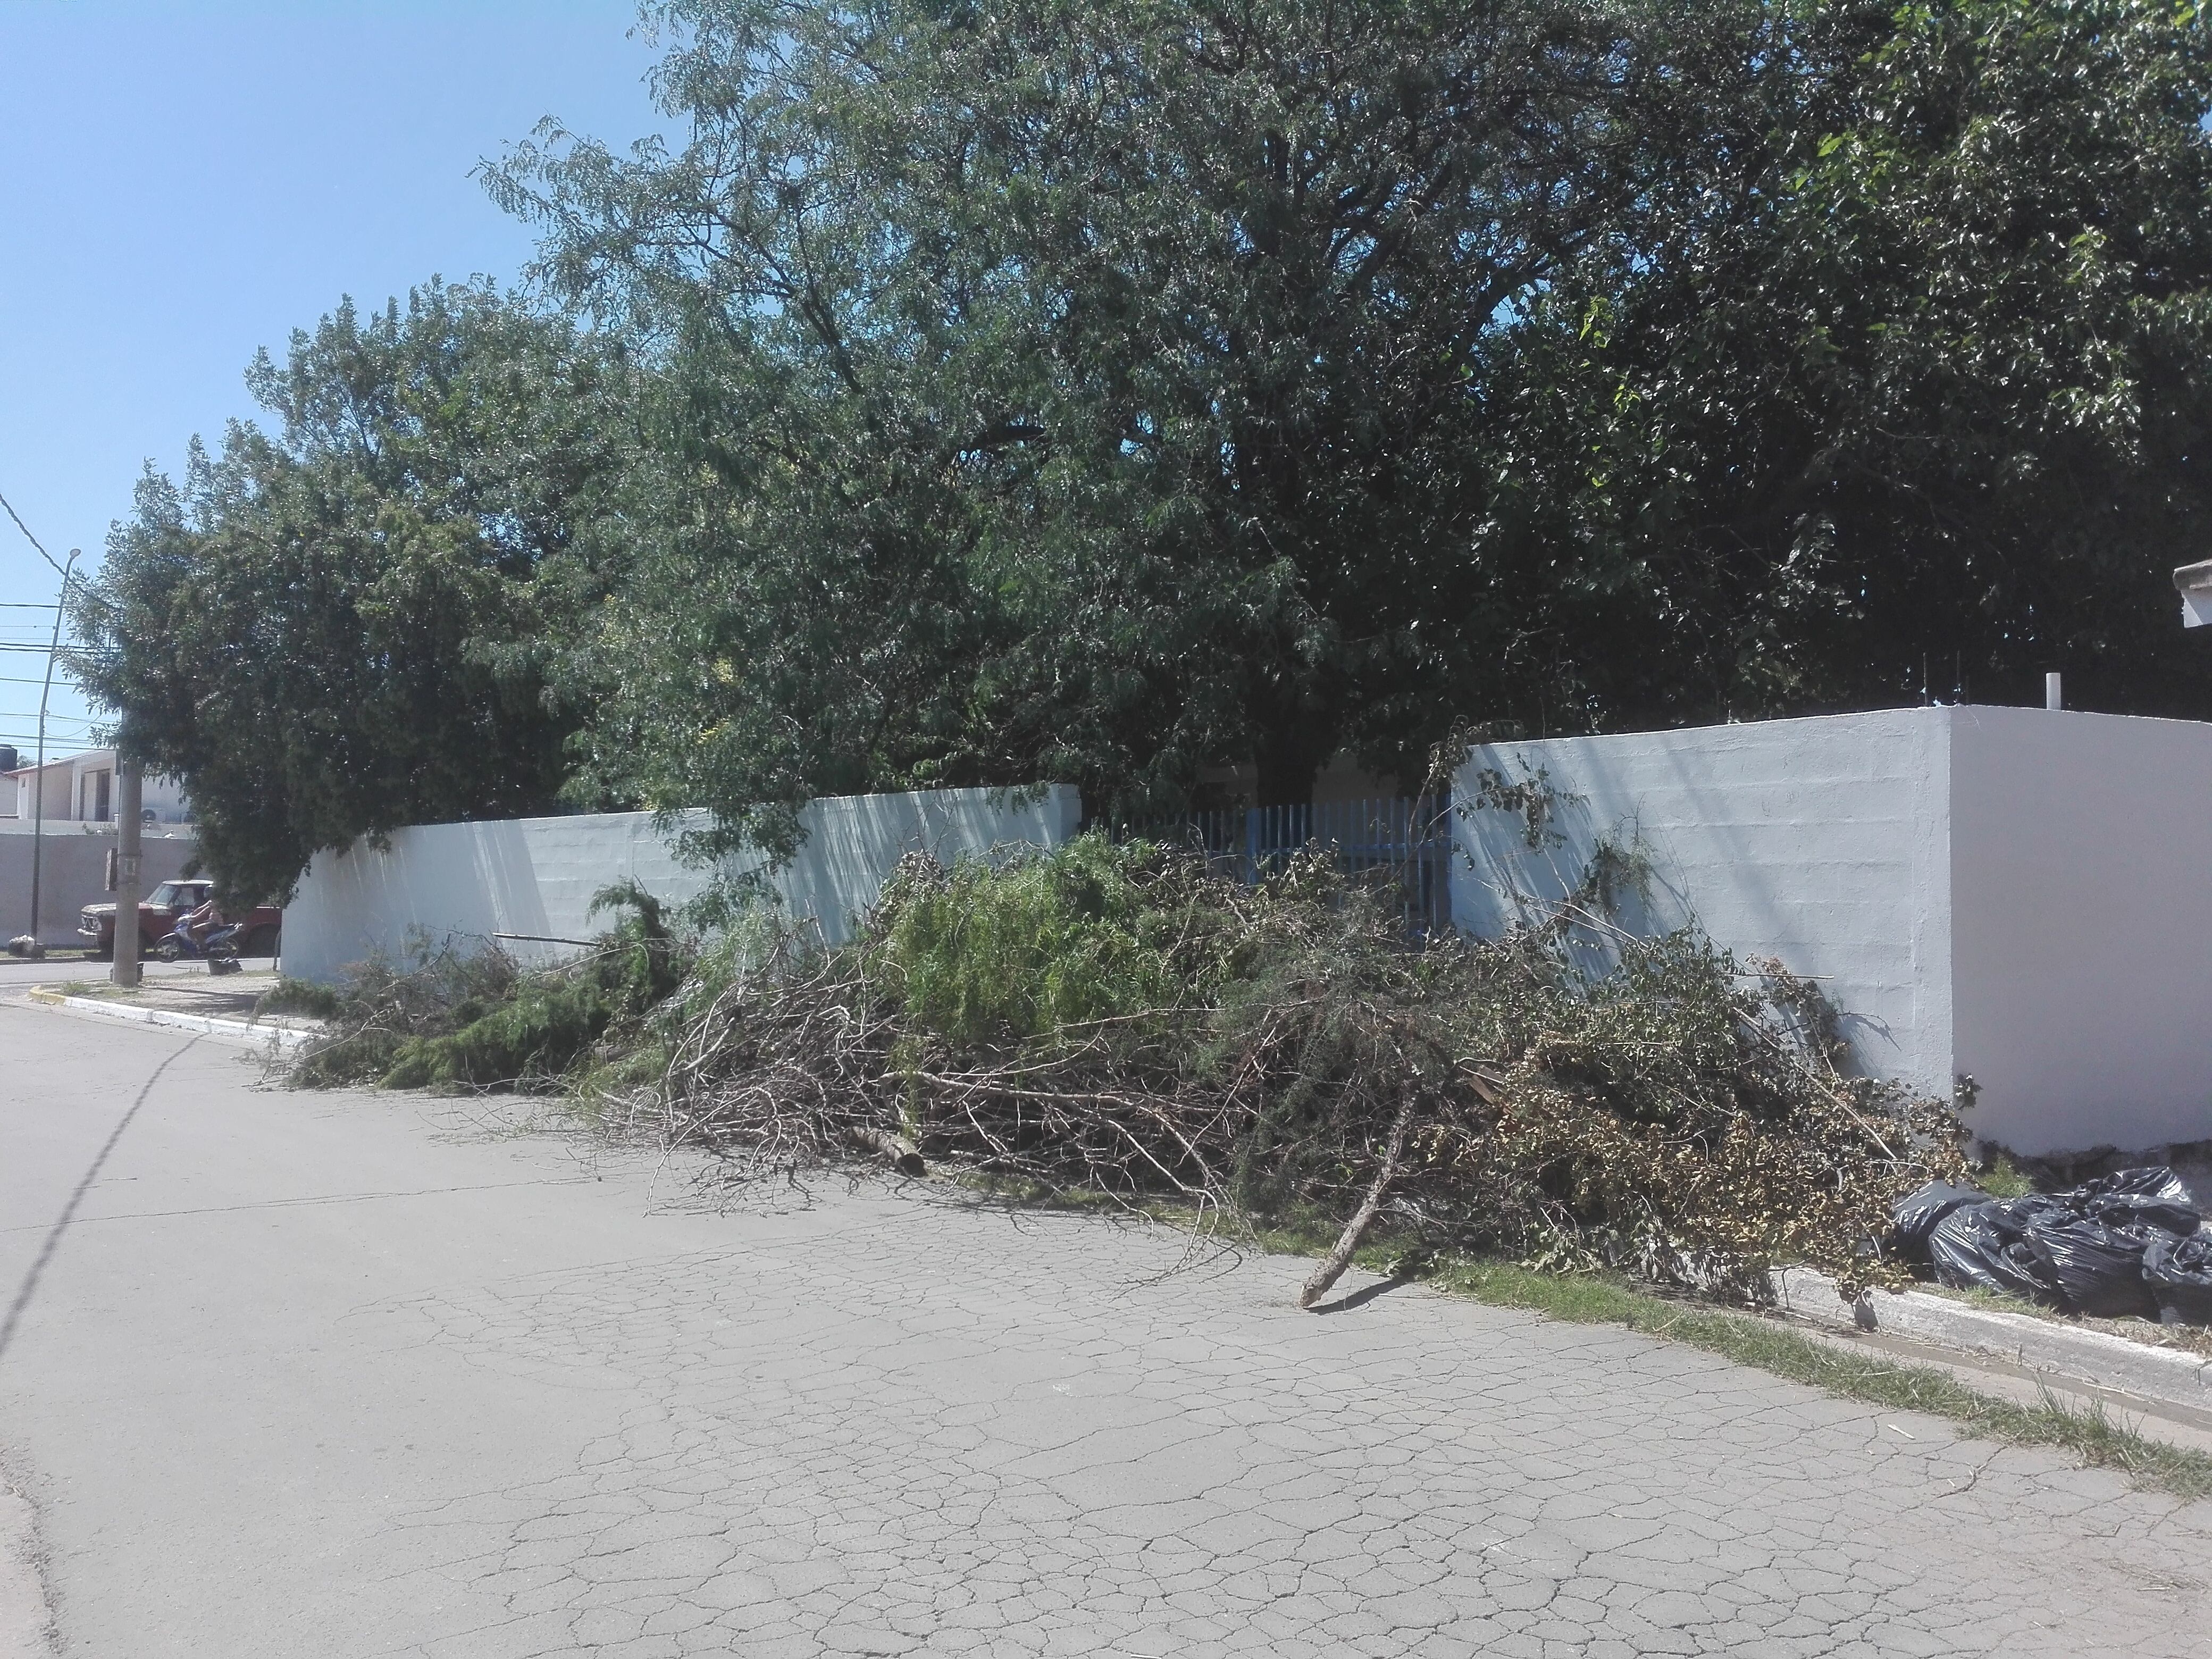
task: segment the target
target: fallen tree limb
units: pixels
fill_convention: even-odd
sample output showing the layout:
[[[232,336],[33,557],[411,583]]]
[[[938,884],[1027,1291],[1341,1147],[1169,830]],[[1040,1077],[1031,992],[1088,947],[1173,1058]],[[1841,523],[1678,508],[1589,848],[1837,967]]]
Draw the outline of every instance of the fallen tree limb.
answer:
[[[1360,1206],[1347,1223],[1336,1244],[1310,1276],[1301,1291],[1298,1304],[1301,1309],[1310,1309],[1334,1285],[1349,1264],[1364,1236],[1380,1211],[1400,1169],[1415,1102],[1415,1091],[1407,1091],[1395,1121],[1382,1162]]]
[[[856,1127],[849,1132],[849,1138],[858,1148],[881,1155],[902,1173],[913,1176],[921,1176],[927,1171],[926,1163],[913,1142],[904,1135],[869,1127]]]

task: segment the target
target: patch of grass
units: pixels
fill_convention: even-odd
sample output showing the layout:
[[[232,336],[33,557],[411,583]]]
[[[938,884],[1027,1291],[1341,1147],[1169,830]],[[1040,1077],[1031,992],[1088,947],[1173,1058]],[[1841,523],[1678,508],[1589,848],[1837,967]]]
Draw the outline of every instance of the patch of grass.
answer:
[[[2033,1407],[1981,1395],[1944,1371],[1840,1349],[1772,1322],[1655,1295],[1602,1275],[1547,1273],[1504,1261],[1457,1258],[1436,1262],[1426,1279],[1440,1288],[1493,1305],[1521,1309],[1571,1322],[1611,1324],[1680,1342],[1834,1395],[1885,1408],[1922,1412],[1955,1422],[1976,1437],[2024,1446],[2048,1446],[2068,1451],[2088,1465],[2119,1468],[2148,1488],[2193,1501],[2212,1495],[2212,1455],[2159,1443],[2114,1420],[2099,1402],[2079,1411],[2047,1395]]]
[[[40,988],[58,995],[116,1000],[129,1000],[137,995],[137,990],[117,986],[111,981],[64,981]]]
[[[2006,1153],[1998,1152],[1987,1170],[1977,1173],[1975,1183],[1994,1198],[2002,1200],[2023,1196],[2035,1190],[2034,1183]]]

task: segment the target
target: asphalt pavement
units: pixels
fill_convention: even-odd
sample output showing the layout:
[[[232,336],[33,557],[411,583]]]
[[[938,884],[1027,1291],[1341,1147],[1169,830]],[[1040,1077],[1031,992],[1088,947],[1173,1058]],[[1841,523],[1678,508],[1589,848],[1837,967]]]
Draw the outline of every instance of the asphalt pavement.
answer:
[[[2212,1510],[2136,1491],[2118,1474],[1966,1438],[1944,1422],[1849,1404],[1665,1341],[1365,1284],[1319,1316],[1291,1307],[1304,1263],[1202,1251],[1155,1226],[982,1208],[938,1186],[780,1188],[718,1212],[687,1160],[601,1156],[517,1104],[283,1091],[238,1047],[84,1019],[0,998],[0,1638],[50,1616],[55,1652],[102,1659],[893,1654],[1531,1656],[1534,1656],[2212,1654]]]

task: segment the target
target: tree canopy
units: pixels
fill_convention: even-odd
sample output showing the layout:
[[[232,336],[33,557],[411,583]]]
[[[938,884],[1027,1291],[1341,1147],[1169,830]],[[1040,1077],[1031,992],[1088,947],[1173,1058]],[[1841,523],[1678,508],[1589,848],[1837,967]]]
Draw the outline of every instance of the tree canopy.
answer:
[[[2212,714],[2204,655],[2173,628],[2166,570],[2201,555],[2212,274],[2212,58],[2197,9],[2139,0],[1422,0],[1367,8],[1312,0],[677,0],[647,9],[667,49],[655,87],[687,140],[621,153],[549,128],[489,173],[494,195],[544,233],[536,303],[443,289],[365,332],[345,313],[257,378],[287,435],[239,432],[178,491],[149,481],[88,615],[102,695],[211,814],[210,860],[274,872],[360,830],[544,799],[714,810],[703,854],[746,838],[787,850],[806,798],[869,788],[1073,780],[1096,810],[1139,816],[1188,804],[1206,768],[1254,760],[1262,801],[1297,799],[1337,749],[1402,776],[1450,729],[1572,732],[1972,695],[2016,699],[2058,666],[2080,699],[2112,710]],[[240,792],[204,783],[234,766],[283,782],[282,835],[250,846]]]
[[[180,778],[196,806],[204,860],[233,898],[284,897],[315,850],[410,823],[544,810],[568,775],[563,747],[580,716],[548,683],[545,639],[566,631],[547,602],[561,590],[536,574],[557,552],[577,561],[578,527],[611,475],[610,366],[558,320],[514,309],[484,288],[433,285],[365,318],[348,304],[293,341],[282,364],[260,356],[248,379],[278,434],[234,422],[215,455],[195,444],[183,486],[149,472],[138,486],[134,515],[113,530],[100,577],[76,602],[77,670],[90,696],[117,713],[117,739],[153,769]]]

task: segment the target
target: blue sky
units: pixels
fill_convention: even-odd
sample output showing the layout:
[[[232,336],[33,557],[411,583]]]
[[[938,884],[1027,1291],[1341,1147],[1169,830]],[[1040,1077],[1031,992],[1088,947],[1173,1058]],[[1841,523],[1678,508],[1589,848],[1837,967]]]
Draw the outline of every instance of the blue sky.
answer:
[[[633,0],[290,0],[290,3],[111,3],[106,0],[0,0],[0,490],[58,558],[75,545],[94,564],[145,461],[179,472],[188,439],[254,412],[241,374],[257,347],[276,349],[349,293],[367,305],[435,274],[518,279],[532,251],[529,228],[501,215],[469,175],[550,114],[574,130],[622,145],[661,126],[642,82],[656,54],[634,28]],[[0,742],[30,748],[41,658],[0,650]],[[56,579],[11,525],[0,518],[0,603],[50,601]],[[58,683],[48,751],[79,746],[90,710]],[[50,617],[0,608],[0,643],[45,636]]]

